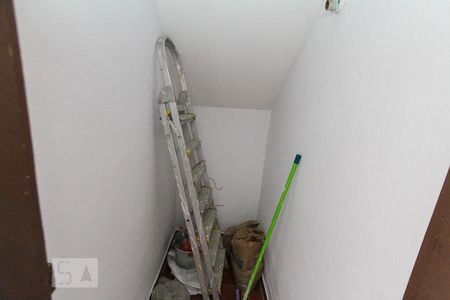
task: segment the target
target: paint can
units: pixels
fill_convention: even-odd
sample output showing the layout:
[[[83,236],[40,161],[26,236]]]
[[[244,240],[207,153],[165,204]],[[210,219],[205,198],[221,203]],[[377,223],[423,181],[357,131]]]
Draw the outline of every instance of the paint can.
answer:
[[[174,241],[175,255],[176,262],[179,267],[186,269],[190,269],[195,268],[195,262],[192,251],[190,243],[189,237],[186,231],[181,228],[181,230],[176,232]]]
[[[192,251],[186,251],[181,249],[177,247],[175,247],[176,253],[176,261],[177,265],[185,269],[188,269],[195,268],[195,263]]]

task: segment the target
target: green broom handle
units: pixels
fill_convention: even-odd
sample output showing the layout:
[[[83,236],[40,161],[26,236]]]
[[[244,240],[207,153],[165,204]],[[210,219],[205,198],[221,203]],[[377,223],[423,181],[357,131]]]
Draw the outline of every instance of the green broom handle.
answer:
[[[271,223],[265,239],[264,243],[260,252],[248,284],[246,288],[243,300],[247,300],[261,263],[267,247],[278,218],[286,196],[290,186],[296,170],[301,158],[301,154],[297,154],[285,185],[285,188],[282,194],[277,207]]]

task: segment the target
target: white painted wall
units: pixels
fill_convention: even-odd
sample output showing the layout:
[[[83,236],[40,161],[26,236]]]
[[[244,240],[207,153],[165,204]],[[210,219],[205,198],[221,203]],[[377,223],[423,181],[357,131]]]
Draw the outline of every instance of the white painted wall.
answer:
[[[450,161],[449,84],[450,4],[413,1],[349,1],[339,16],[325,13],[321,1],[284,1],[282,5],[271,1],[168,1],[159,1],[163,31],[174,39],[183,57],[195,104],[234,107],[269,107],[274,99],[301,41],[306,38],[271,115],[266,111],[196,107],[200,129],[210,173],[224,189],[215,193],[223,226],[227,226],[255,216],[261,183],[262,165],[265,159],[259,215],[267,228],[295,153],[300,152],[304,157],[269,249],[266,274],[272,299],[397,299],[401,298]],[[82,0],[67,2],[16,0],[18,21],[32,129],[40,198],[49,257],[98,257],[100,262],[100,289],[56,290],[54,299],[145,299],[156,275],[173,223],[176,202],[172,175],[154,103],[158,75],[154,63],[154,42],[159,33],[158,19],[153,1],[133,0],[126,3]],[[265,136],[270,117],[271,121],[268,144]]]
[[[251,219],[255,219],[257,215],[266,148],[270,119],[270,111],[253,109],[238,109],[196,106],[194,110],[198,116],[198,124],[200,136],[203,143],[203,148],[208,165],[208,175],[216,181],[218,187],[223,186],[222,190],[213,192],[216,205],[224,205],[218,207],[220,223],[223,228]]]
[[[265,0],[189,0],[157,0],[163,32],[172,38],[180,51],[183,59],[192,95],[196,105],[241,108],[263,108],[268,109],[279,90],[289,67],[298,50],[298,47],[312,20],[313,14],[317,6],[317,1],[285,0],[281,1]]]
[[[450,162],[450,2],[381,1],[348,1],[340,15],[329,15],[321,8],[294,64],[272,113],[259,214],[267,228],[296,152],[304,155],[269,248],[266,275],[272,299],[401,299]]]
[[[161,262],[175,219],[175,187],[164,140],[154,101],[159,73],[155,67],[154,44],[160,33],[155,2],[142,0],[124,1],[22,1],[15,1],[31,122],[39,192],[48,257],[94,257],[99,259],[99,289],[63,289],[55,291],[53,299],[146,299]]]

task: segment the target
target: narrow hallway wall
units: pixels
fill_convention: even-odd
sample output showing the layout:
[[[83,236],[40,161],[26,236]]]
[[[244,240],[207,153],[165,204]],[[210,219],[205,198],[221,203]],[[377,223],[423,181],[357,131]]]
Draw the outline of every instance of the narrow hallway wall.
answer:
[[[172,172],[155,103],[155,96],[159,90],[157,84],[160,74],[155,64],[154,49],[156,39],[160,35],[159,22],[154,1],[137,0],[121,2],[115,1],[15,1],[31,123],[39,192],[48,258],[61,257],[99,258],[99,287],[90,289],[56,289],[53,299],[140,299],[146,299],[156,275],[174,225],[176,198]]]
[[[238,109],[197,106],[193,108],[198,116],[197,120],[205,154],[208,164],[208,175],[216,181],[218,187],[223,186],[222,191],[214,190],[215,203],[219,205],[218,208],[220,221],[223,228],[257,217],[258,205],[260,196],[266,146],[267,142],[270,118],[270,110],[248,109]]]
[[[265,165],[259,214],[267,230],[295,153],[301,153],[303,158],[269,247],[265,274],[272,299],[294,300],[299,299],[401,299],[450,162],[450,59],[450,3],[414,1],[348,1],[342,12],[334,16],[324,11],[322,4],[273,110]]]

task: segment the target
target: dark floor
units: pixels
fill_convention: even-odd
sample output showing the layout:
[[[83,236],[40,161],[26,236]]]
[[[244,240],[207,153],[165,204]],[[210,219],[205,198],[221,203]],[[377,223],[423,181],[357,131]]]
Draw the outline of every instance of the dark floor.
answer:
[[[221,292],[221,300],[236,300],[236,288],[233,277],[231,269],[224,269]],[[267,300],[264,292],[264,288],[261,280],[260,280],[253,292],[250,295],[248,299],[251,300]],[[163,276],[172,279],[174,279],[166,260],[159,276],[159,277]],[[191,299],[202,300],[202,295],[191,296]],[[242,299],[242,292],[241,297]]]

